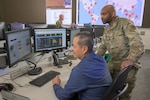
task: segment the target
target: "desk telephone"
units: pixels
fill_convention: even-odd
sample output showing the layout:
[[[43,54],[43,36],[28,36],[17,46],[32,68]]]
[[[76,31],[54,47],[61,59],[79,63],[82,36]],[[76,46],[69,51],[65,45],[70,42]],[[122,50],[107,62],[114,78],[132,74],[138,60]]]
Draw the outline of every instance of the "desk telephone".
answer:
[[[61,65],[70,63],[67,58],[65,54],[66,53],[58,52],[60,53],[53,52],[52,56],[53,62],[54,67],[55,66],[59,66],[57,67],[61,68],[60,64]]]

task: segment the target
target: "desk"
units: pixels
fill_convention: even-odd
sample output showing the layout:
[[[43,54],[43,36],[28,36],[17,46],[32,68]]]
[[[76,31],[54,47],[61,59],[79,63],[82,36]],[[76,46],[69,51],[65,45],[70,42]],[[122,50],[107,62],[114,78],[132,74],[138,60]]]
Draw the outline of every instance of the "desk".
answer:
[[[8,74],[2,77],[0,77],[0,83],[7,82],[7,83],[11,83],[13,84],[15,88],[16,89],[11,92],[24,96],[31,98],[29,99],[32,100],[58,100],[55,95],[54,91],[53,90],[53,86],[51,81],[46,84],[45,85],[41,87],[37,87],[33,85],[30,85],[29,82],[33,79],[39,76],[39,75],[34,76],[24,75],[14,80],[9,79],[9,75]],[[69,64],[66,64],[61,67],[63,68],[59,68],[57,67],[52,65],[48,59],[43,59],[45,60],[41,60],[37,65],[37,66],[42,67],[43,71],[40,75],[44,74],[45,73],[50,70],[52,70],[60,72],[61,86],[63,87],[68,79],[71,71],[74,66],[80,61],[78,60],[72,60],[73,65],[70,68]],[[1,93],[0,95],[0,100],[2,99]]]

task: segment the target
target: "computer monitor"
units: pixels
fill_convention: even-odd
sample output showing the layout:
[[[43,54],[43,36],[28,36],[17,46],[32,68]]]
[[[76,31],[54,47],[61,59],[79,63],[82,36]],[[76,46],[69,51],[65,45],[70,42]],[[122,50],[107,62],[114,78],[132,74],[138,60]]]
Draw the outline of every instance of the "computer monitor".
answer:
[[[31,24],[27,24],[27,28],[28,26],[31,30],[31,34],[33,37],[34,33],[33,30],[34,32],[34,28],[48,28],[48,24],[40,23],[29,23]]]
[[[0,40],[4,40],[4,34],[5,26],[5,22],[0,22]]]
[[[47,28],[48,26],[48,24],[40,23],[31,23],[27,25],[29,26],[29,27],[34,29],[35,28]]]
[[[41,28],[37,29],[39,28],[35,29],[34,30],[34,50],[35,52],[42,51],[46,51],[59,49],[66,48],[66,35],[67,31],[66,33],[66,28],[56,29],[50,29],[46,28],[40,29]]]
[[[74,29],[70,30],[70,47],[73,43],[73,39],[76,34],[80,32],[80,29]]]
[[[8,31],[5,33],[6,37],[6,48],[8,56],[8,63],[9,67],[11,67],[20,61],[24,60],[26,60],[24,59],[32,53],[31,38],[30,29],[21,29],[23,30],[9,31]]]
[[[81,33],[82,31],[86,31],[90,32],[93,37],[94,37],[94,35],[93,28],[91,27],[83,27],[85,28],[80,28]]]
[[[99,28],[94,28],[94,32],[95,38],[100,38],[100,36],[103,36],[104,28],[102,27],[97,27]]]

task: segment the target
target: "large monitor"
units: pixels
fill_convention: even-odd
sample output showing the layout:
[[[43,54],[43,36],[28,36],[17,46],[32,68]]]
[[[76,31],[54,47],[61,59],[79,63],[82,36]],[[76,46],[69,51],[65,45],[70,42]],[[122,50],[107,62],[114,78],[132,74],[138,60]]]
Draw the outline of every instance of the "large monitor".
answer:
[[[72,0],[46,0],[46,23],[49,24],[55,25],[57,20],[59,19],[59,15],[62,14],[64,15],[63,25],[70,25],[72,21]]]
[[[0,22],[0,40],[4,40],[4,34],[5,26],[5,22]]]
[[[25,57],[29,56],[32,52],[31,39],[30,30],[28,29],[24,29],[20,30],[14,31],[9,31],[5,33],[6,37],[6,48],[8,56],[8,61],[9,67],[11,67],[20,61],[25,60]]]
[[[34,29],[34,50],[35,52],[42,51],[56,50],[57,49],[66,48],[66,33],[67,33],[65,28],[57,29],[50,29],[46,28],[40,29],[40,28],[38,29]]]
[[[76,22],[78,25],[82,25],[86,23],[91,23],[93,25],[104,25],[101,20],[100,12],[102,8],[106,5],[114,5],[115,7],[117,16],[124,17],[129,19],[133,21],[136,26],[142,26],[143,16],[144,12],[144,8],[145,0],[76,0],[77,4],[76,3],[77,8],[76,15]]]

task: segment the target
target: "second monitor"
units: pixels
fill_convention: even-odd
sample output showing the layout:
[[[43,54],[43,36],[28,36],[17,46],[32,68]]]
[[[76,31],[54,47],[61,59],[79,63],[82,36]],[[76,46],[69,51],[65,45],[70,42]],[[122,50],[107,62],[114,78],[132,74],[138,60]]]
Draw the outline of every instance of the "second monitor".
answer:
[[[44,29],[37,28],[39,29],[34,29],[34,50],[35,52],[42,51],[46,51],[53,50],[57,49],[66,48],[66,30],[65,28],[61,29],[54,29],[42,28]]]
[[[14,67],[12,66],[19,62],[23,60],[32,53],[31,40],[30,30],[28,29],[22,29],[24,30],[10,31],[9,31],[5,33],[6,37],[5,35],[6,39],[6,48],[8,56],[8,61],[9,67]]]

